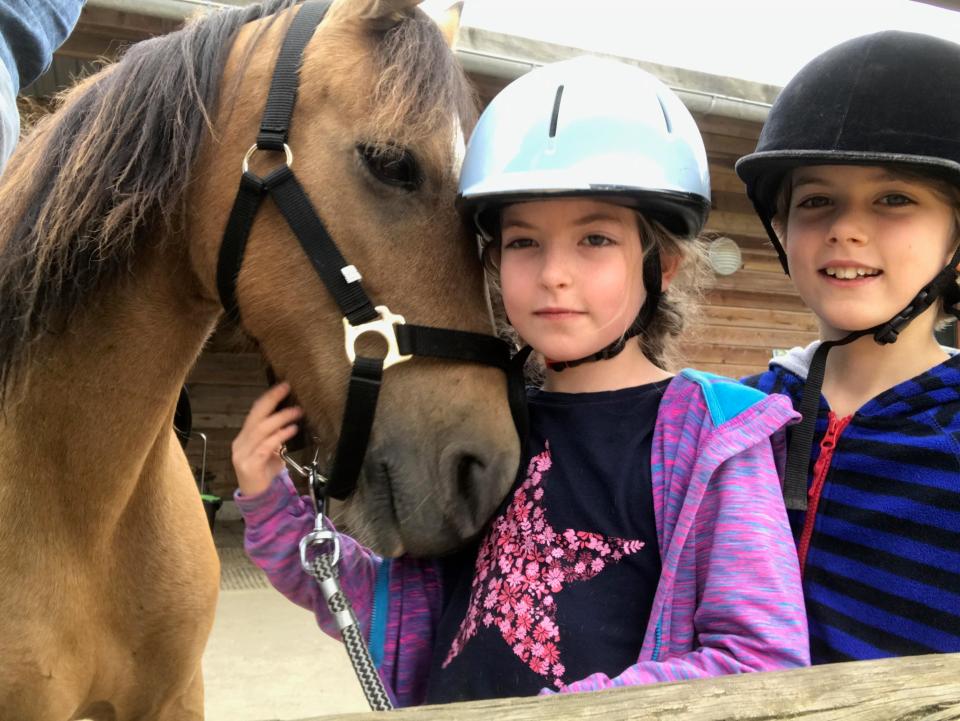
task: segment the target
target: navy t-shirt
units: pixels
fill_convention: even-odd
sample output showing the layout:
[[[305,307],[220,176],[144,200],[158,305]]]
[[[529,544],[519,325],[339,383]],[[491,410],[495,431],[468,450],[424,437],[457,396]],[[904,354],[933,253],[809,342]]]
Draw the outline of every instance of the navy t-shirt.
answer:
[[[598,671],[614,678],[638,659],[661,569],[652,498],[650,463],[652,435],[660,400],[668,381],[615,391],[572,394],[536,391],[529,398],[531,429],[528,461],[479,544],[446,561],[444,568],[445,603],[439,627],[427,696],[427,704],[534,694],[546,686],[555,690]]]

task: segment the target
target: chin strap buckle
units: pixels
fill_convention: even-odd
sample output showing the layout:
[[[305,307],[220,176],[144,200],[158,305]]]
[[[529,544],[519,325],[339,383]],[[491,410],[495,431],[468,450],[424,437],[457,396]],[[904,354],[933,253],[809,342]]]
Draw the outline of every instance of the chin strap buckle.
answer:
[[[874,340],[879,344],[884,345],[894,343],[905,326],[915,317],[913,304],[911,305],[892,319],[878,329],[874,334]]]

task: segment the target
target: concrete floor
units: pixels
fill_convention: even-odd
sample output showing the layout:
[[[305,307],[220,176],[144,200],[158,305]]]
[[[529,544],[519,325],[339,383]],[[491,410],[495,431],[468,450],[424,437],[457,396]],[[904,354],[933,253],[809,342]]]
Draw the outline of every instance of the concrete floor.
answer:
[[[215,623],[204,657],[206,721],[256,721],[301,719],[328,714],[369,710],[342,645],[319,630],[311,613],[291,603],[268,585],[262,573],[251,564],[242,551],[242,524],[228,503],[216,519],[214,534],[222,565],[221,590]]]

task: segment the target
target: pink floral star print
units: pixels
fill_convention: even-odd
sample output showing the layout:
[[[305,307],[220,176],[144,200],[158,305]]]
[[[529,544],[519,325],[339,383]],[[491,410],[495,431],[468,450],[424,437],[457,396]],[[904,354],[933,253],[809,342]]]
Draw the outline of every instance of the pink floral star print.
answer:
[[[545,450],[530,461],[524,483],[516,491],[509,507],[495,521],[484,541],[477,558],[467,612],[443,665],[447,667],[477,632],[478,623],[486,627],[495,626],[516,655],[535,672],[545,677],[555,688],[564,688],[564,668],[559,651],[560,632],[556,624],[556,595],[569,583],[588,580],[602,572],[605,567],[641,550],[644,545],[643,541],[604,537],[600,534],[570,529],[557,532],[547,521],[542,504],[544,478],[552,463],[548,443]]]

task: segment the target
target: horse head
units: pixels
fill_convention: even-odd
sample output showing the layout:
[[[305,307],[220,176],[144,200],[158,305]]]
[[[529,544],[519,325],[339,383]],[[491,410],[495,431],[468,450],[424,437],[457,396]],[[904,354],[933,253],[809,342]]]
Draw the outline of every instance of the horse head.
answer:
[[[453,206],[464,139],[477,117],[473,95],[438,26],[409,0],[336,0],[305,48],[299,75],[299,93],[289,132],[290,166],[345,259],[356,270],[369,297],[414,324],[490,334],[493,330],[474,238]],[[348,527],[365,542],[386,553],[434,554],[453,548],[475,534],[506,493],[517,469],[518,444],[507,404],[503,371],[465,363],[417,358],[385,369],[380,400],[360,483],[341,511]],[[236,299],[242,326],[257,342],[278,376],[290,381],[323,457],[331,455],[339,433],[350,367],[344,348],[343,315],[315,272],[276,205],[266,200],[252,227],[236,283]],[[241,160],[256,137],[277,54],[256,51],[259,46],[279,47],[292,11],[273,22],[264,20],[244,26],[227,60],[211,141],[202,153],[188,202],[192,268],[208,296],[217,298],[215,279],[220,240],[240,175]],[[288,160],[283,153],[258,151],[250,159],[250,170],[261,177]],[[358,341],[361,353],[380,356],[377,337],[367,334]]]

